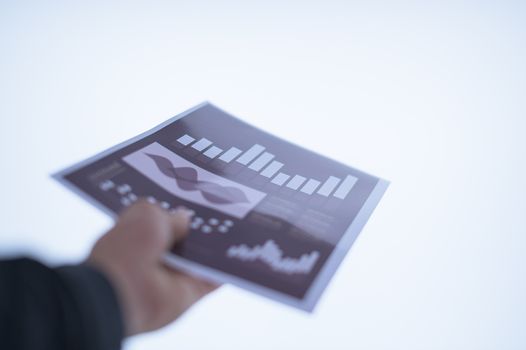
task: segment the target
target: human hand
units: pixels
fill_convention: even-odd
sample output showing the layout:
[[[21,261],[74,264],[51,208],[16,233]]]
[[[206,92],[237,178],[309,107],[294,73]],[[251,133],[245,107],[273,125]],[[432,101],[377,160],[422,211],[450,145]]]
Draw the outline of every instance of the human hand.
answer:
[[[87,262],[105,273],[116,290],[123,312],[126,336],[158,329],[176,319],[193,304],[216,287],[211,283],[199,280],[186,274],[167,267],[163,264],[162,257],[174,243],[184,238],[188,231],[189,215],[185,210],[179,210],[172,214],[145,200],[141,200],[124,211],[115,226],[96,242]]]

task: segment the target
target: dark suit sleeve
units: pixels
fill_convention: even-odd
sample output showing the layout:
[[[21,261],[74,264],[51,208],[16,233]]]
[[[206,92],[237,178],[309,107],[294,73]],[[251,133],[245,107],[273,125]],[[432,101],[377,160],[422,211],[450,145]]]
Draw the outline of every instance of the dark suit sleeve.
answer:
[[[116,295],[108,280],[98,270],[86,265],[66,266],[52,269],[33,260],[23,259],[0,261],[0,349],[21,350],[40,349],[51,350],[73,349],[84,350],[119,350],[123,336],[123,323],[121,313]]]

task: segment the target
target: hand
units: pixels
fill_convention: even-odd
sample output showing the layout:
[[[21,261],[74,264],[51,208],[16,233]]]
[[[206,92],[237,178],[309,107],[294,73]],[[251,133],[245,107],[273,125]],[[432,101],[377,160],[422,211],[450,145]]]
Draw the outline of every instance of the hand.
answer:
[[[184,238],[188,231],[189,215],[185,210],[179,210],[172,214],[145,200],[141,200],[125,210],[114,227],[97,241],[88,259],[88,263],[105,273],[116,290],[123,312],[126,336],[132,335],[157,329],[178,318],[181,314],[202,297],[217,287],[216,286],[165,266],[162,261],[163,254],[176,242]]]

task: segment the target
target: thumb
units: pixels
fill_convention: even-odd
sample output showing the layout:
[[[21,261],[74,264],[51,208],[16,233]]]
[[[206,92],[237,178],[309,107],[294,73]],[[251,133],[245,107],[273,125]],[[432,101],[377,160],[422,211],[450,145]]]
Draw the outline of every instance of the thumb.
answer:
[[[185,208],[181,208],[170,214],[170,223],[171,233],[168,238],[166,244],[166,249],[170,249],[174,244],[184,239],[187,235],[189,230],[189,226],[191,217],[191,213]]]

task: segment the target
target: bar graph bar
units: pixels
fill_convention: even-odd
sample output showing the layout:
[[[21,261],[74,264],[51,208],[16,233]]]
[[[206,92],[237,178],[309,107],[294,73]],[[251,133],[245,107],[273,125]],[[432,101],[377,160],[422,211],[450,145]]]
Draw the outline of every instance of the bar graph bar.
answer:
[[[321,182],[317,180],[313,179],[309,179],[306,183],[301,189],[300,192],[305,193],[309,195],[311,195],[316,189],[320,184]]]
[[[318,190],[317,193],[323,196],[328,197],[335,188],[340,183],[341,179],[333,176],[329,176],[329,177],[324,183]]]
[[[345,199],[359,179],[355,176],[347,175],[342,182],[341,177],[330,176],[323,182],[297,174],[291,175],[279,171],[286,165],[283,163],[275,160],[275,155],[266,151],[264,146],[255,144],[244,152],[236,147],[230,147],[227,151],[214,145],[213,142],[205,138],[201,138],[197,141],[193,136],[186,134],[178,137],[177,142],[182,145],[191,147],[211,159],[217,158],[226,163],[234,161],[246,166],[250,169],[257,172],[262,176],[268,178],[272,184],[279,186],[284,186],[293,190],[298,190],[302,193],[310,195],[315,193],[321,196],[341,199]]]
[[[296,190],[305,182],[306,178],[300,175],[296,175],[287,183],[286,187],[290,188],[291,189]]]
[[[282,168],[284,164],[280,162],[276,161],[272,161],[269,166],[268,166],[259,174],[265,177],[270,178],[278,171]]]
[[[340,199],[344,199],[348,194],[358,180],[357,178],[351,175],[347,175],[347,176],[334,193],[333,196]]]
[[[214,158],[218,156],[219,154],[223,152],[224,151],[220,148],[215,146],[211,146],[205,153],[204,151],[204,155],[208,157],[213,159]]]
[[[212,143],[211,141],[205,138],[201,138],[201,139],[191,146],[193,148],[198,151],[202,151],[206,148],[210,146]]]
[[[183,145],[186,146],[196,140],[192,137],[186,134],[177,139],[177,143],[178,142]]]
[[[262,168],[270,162],[275,156],[269,152],[265,152],[259,156],[251,165],[250,163],[249,169],[259,172]]]
[[[281,172],[273,178],[271,182],[271,183],[281,186],[290,178],[290,177],[291,176]]]
[[[258,144],[256,144],[253,146],[236,160],[238,162],[244,165],[246,165],[259,155],[266,148]]]
[[[243,152],[239,149],[235,147],[231,147],[231,148],[220,156],[219,159],[227,163],[231,162],[234,159],[240,154]]]

